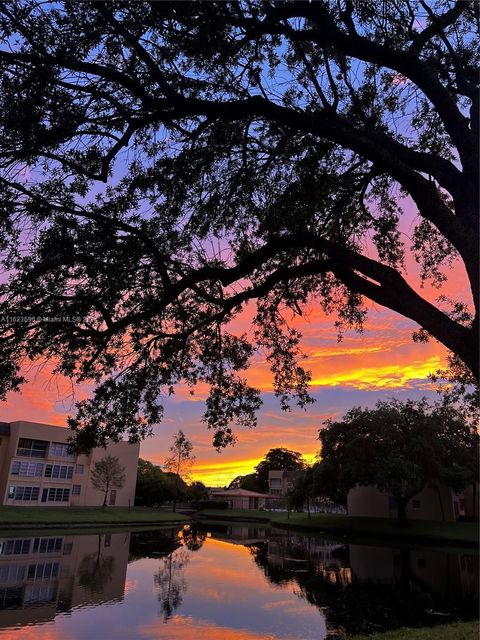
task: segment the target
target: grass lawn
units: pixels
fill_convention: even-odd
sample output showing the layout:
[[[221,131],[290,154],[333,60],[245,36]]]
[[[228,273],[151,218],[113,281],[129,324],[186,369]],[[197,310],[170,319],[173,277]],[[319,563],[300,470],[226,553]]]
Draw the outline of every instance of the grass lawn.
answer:
[[[383,633],[366,636],[353,636],[350,640],[478,640],[479,628],[478,622],[468,622],[466,623],[455,623],[431,628],[413,629],[400,629]]]
[[[377,538],[394,539],[410,542],[432,541],[441,544],[452,544],[478,546],[479,534],[478,525],[474,523],[454,522],[412,521],[407,528],[398,528],[395,520],[379,518],[364,518],[333,514],[312,514],[311,520],[306,513],[291,513],[289,520],[285,512],[271,512],[247,510],[205,510],[200,515],[228,520],[234,518],[235,520],[256,518],[264,522],[268,519],[272,525],[287,526],[320,532],[331,532],[356,536]]]
[[[4,528],[23,527],[29,525],[60,525],[65,526],[84,525],[108,523],[114,524],[127,523],[160,523],[178,521],[189,521],[188,517],[177,513],[167,512],[152,508],[142,507],[134,507],[130,511],[125,507],[108,507],[104,509],[100,507],[32,507],[0,506],[0,529]]]

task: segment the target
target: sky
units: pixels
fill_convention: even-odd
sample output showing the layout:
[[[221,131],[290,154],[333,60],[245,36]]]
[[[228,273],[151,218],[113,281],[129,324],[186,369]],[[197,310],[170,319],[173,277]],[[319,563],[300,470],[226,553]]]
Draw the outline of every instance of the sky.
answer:
[[[236,429],[237,444],[218,453],[212,446],[212,434],[201,420],[205,397],[201,394],[191,396],[182,388],[165,402],[165,415],[163,423],[154,429],[154,436],[142,443],[140,456],[158,464],[163,463],[175,432],[181,428],[193,444],[196,461],[192,471],[192,479],[200,480],[209,486],[225,486],[237,475],[250,473],[271,447],[285,447],[302,453],[311,462],[319,451],[318,432],[326,418],[340,417],[352,406],[373,406],[379,399],[433,397],[437,396],[427,379],[428,374],[441,366],[446,350],[436,343],[416,344],[410,336],[416,325],[394,313],[371,305],[369,317],[363,334],[348,333],[339,345],[331,316],[326,318],[321,310],[312,308],[302,323],[305,364],[312,372],[312,395],[315,401],[306,411],[294,406],[290,412],[282,412],[272,391],[271,378],[265,362],[258,360],[247,373],[248,380],[262,391],[263,405],[258,415],[258,426],[253,429]],[[36,366],[27,371],[28,382],[19,393],[11,393],[0,408],[1,421],[28,420],[64,426],[74,400],[85,396],[86,389],[77,389],[74,396],[69,381],[52,377],[51,368],[48,364],[41,367]]]

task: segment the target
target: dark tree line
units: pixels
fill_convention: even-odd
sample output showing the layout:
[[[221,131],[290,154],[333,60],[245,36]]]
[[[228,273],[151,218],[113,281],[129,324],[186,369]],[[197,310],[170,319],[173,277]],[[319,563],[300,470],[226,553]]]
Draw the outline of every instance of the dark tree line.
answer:
[[[417,323],[416,340],[436,339],[451,351],[449,375],[463,385],[478,379],[478,48],[479,6],[477,2],[356,0],[301,2],[41,2],[29,0],[0,4],[0,31],[6,45],[0,49],[0,163],[1,253],[6,276],[0,290],[0,387],[3,396],[23,383],[20,367],[27,359],[52,358],[58,373],[97,385],[90,399],[79,402],[71,426],[78,430],[76,446],[86,449],[127,432],[132,441],[144,437],[162,416],[161,395],[171,393],[178,381],[210,386],[204,421],[213,429],[215,447],[233,442],[232,424],[253,425],[260,394],[241,375],[257,349],[265,350],[283,408],[294,398],[301,405],[308,403],[308,373],[299,365],[301,336],[287,322],[312,302],[338,315],[338,331],[363,326],[368,299]],[[428,279],[440,287],[450,263],[464,264],[472,299],[429,301],[417,286]],[[251,301],[257,302],[253,330],[244,336],[230,334],[228,324]],[[412,202],[417,215],[408,240],[402,234],[407,200]],[[420,282],[413,284],[404,259],[412,255],[420,264]]]

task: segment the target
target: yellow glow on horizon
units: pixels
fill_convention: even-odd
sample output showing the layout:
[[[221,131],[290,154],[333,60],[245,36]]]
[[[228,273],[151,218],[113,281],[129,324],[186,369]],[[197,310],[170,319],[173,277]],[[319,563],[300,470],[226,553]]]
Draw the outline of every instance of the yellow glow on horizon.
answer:
[[[195,465],[191,474],[192,481],[201,481],[207,486],[215,487],[217,486],[221,487],[226,486],[237,476],[253,473],[255,466],[264,458],[262,457],[250,459],[242,459],[225,462],[202,464]],[[302,453],[303,457],[308,464],[312,464],[316,459],[316,453]],[[287,444],[285,448],[289,448]]]
[[[359,368],[336,374],[332,373],[323,376],[312,378],[311,386],[326,386],[330,387],[340,385],[366,390],[392,388],[408,388],[413,381],[426,380],[430,374],[442,367],[442,359],[438,356],[432,356],[424,361],[415,361],[407,365],[395,365],[397,364]]]

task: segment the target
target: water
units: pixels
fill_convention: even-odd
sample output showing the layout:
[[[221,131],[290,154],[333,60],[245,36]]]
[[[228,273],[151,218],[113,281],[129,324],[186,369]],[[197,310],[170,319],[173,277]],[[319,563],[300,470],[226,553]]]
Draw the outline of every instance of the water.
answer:
[[[212,525],[205,529],[166,529],[137,533],[124,533],[0,538],[0,640],[193,640],[324,640],[404,626],[428,626],[460,619],[474,619],[478,605],[478,561],[469,553],[350,544],[266,528]]]

